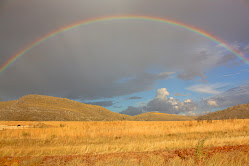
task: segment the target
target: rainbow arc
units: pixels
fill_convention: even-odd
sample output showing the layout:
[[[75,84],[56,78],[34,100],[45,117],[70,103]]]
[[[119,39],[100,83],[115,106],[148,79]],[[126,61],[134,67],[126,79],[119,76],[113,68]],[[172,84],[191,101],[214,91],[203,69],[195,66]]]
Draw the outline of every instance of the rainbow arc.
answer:
[[[126,20],[145,20],[150,21],[167,24],[179,27],[198,34],[207,38],[213,41],[226,49],[235,55],[244,62],[249,65],[249,61],[245,56],[243,53],[238,50],[235,49],[224,41],[213,35],[203,30],[197,28],[191,25],[189,25],[173,20],[164,18],[148,16],[138,16],[133,15],[129,16],[112,16],[96,18],[80,21],[64,27],[62,27],[46,35],[41,37],[37,40],[31,43],[21,50],[14,55],[3,64],[0,68],[0,74],[4,72],[8,67],[19,59],[32,49],[36,47],[44,42],[57,35],[71,30],[78,27],[105,21]]]

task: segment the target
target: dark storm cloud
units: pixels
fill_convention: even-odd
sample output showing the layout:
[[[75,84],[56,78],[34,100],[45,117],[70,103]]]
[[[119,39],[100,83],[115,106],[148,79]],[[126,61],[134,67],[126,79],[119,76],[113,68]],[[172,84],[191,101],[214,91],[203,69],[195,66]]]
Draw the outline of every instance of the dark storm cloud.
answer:
[[[220,48],[213,48],[210,44],[210,40],[187,30],[164,24],[139,20],[116,20],[96,23],[78,28],[58,35],[44,42],[40,45],[32,49],[0,75],[0,94],[6,98],[16,98],[26,94],[34,93],[78,99],[91,99],[106,98],[125,95],[152,89],[158,80],[170,78],[173,72],[177,72],[180,79],[189,80],[198,77],[205,79],[204,72],[216,66],[225,54],[219,52]],[[81,20],[110,15],[132,14],[148,15],[171,18],[206,30],[230,43],[237,41],[243,41],[249,38],[248,34],[249,24],[248,18],[249,10],[231,0],[207,1],[191,0],[187,1],[177,0],[161,0],[156,3],[152,1],[144,0],[133,1],[113,0],[99,2],[87,0],[54,0],[32,1],[26,0],[0,1],[1,9],[6,8],[0,15],[0,64],[2,64],[14,54],[42,36],[59,28]],[[157,68],[160,72],[152,75],[149,71]]]
[[[108,107],[113,106],[114,102],[113,104],[113,101],[101,101],[97,102],[89,102],[85,104],[97,105],[105,107]]]
[[[156,3],[146,0],[138,6],[138,11],[144,11],[141,13],[146,13],[154,15],[159,15],[185,22],[194,25],[199,28],[205,30],[209,32],[215,36],[230,42],[238,41],[241,42],[248,42],[249,35],[247,32],[249,28],[249,13],[248,2],[240,2],[232,0],[207,1],[201,0],[190,0],[186,1],[178,0],[161,0]]]
[[[0,3],[0,17],[1,15],[4,11],[4,10],[6,7],[5,3],[6,3],[7,0],[1,0]]]
[[[134,96],[133,97],[129,97],[128,99],[133,100],[142,99],[142,97]]]

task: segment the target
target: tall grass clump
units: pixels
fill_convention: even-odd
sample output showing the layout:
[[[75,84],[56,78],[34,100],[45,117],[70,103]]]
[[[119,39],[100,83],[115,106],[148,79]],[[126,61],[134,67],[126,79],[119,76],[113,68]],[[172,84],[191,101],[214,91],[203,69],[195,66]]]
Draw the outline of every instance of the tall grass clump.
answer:
[[[206,155],[203,150],[204,146],[205,141],[206,143],[207,138],[202,138],[204,139],[199,140],[196,148],[196,154],[195,155],[198,160],[205,158],[207,156],[207,152]]]

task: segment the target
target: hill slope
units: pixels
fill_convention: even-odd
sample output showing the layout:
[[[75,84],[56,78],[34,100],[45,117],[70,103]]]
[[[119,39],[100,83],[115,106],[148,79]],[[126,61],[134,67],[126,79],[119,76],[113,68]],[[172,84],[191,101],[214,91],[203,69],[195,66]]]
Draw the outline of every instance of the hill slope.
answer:
[[[214,112],[198,117],[198,119],[202,120],[206,120],[210,119],[213,120],[230,119],[249,119],[249,103],[246,104],[238,105],[230,107],[226,109]]]
[[[161,113],[152,112],[149,112],[141,114],[134,116],[133,115],[134,120],[143,121],[189,121],[193,120],[197,118],[196,116],[187,116],[171,114]]]
[[[5,121],[100,121],[123,120],[129,120],[131,117],[127,115],[124,115],[112,112],[107,109],[100,106],[91,105],[89,104],[85,104],[67,99],[47,96],[37,95],[29,95],[19,98],[21,99],[10,101],[4,102],[0,102],[0,120]]]

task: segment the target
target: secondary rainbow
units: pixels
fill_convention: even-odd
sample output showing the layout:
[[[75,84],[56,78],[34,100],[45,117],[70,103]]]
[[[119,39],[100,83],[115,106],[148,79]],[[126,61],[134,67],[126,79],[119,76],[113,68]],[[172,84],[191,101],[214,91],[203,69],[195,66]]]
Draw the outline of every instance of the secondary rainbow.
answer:
[[[15,62],[29,51],[47,40],[59,34],[73,29],[82,26],[95,23],[107,21],[124,20],[143,20],[152,21],[160,23],[169,24],[175,26],[180,27],[198,34],[207,38],[219,44],[231,52],[247,64],[249,65],[249,60],[246,59],[245,55],[241,52],[233,48],[228,44],[217,37],[203,30],[197,28],[191,25],[189,25],[173,20],[164,18],[148,16],[130,15],[126,16],[112,16],[102,17],[85,20],[78,22],[72,24],[64,27],[62,27],[46,35],[41,37],[37,40],[31,43],[21,50],[14,55],[8,60],[0,67],[0,74],[2,74],[9,66]]]

